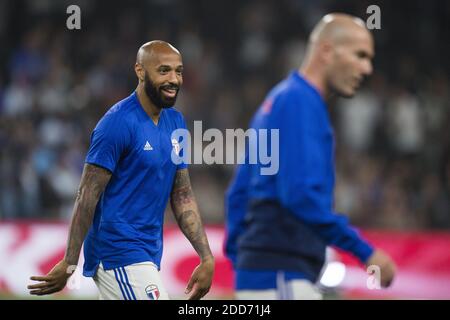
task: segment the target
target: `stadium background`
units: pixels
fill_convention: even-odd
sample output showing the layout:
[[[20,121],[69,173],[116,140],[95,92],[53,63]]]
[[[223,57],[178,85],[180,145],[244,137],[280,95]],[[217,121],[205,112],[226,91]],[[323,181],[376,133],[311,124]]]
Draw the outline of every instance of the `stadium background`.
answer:
[[[297,0],[259,1],[154,0],[142,1],[23,1],[1,0],[0,6],[0,298],[25,297],[24,285],[29,272],[45,272],[60,255],[65,243],[65,233],[91,132],[97,121],[110,106],[130,93],[137,86],[133,68],[137,48],[146,41],[156,39],[168,40],[182,52],[185,68],[184,83],[177,104],[191,126],[194,120],[203,120],[203,129],[247,128],[248,121],[269,88],[301,63],[308,33],[323,14],[333,11],[352,13],[366,20],[368,5],[375,4],[381,8],[381,30],[373,30],[376,42],[375,73],[353,100],[333,100],[331,109],[337,142],[336,159],[337,163],[336,210],[344,213],[373,240],[384,245],[400,265],[399,282],[404,281],[405,288],[383,293],[364,290],[365,278],[353,268],[354,261],[334,251],[330,256],[347,264],[345,280],[326,288],[332,297],[345,298],[371,297],[380,298],[450,298],[450,274],[450,108],[449,90],[450,58],[450,1],[301,1]],[[220,263],[214,280],[222,287],[213,291],[210,298],[231,298],[231,270],[219,251],[224,221],[223,194],[231,178],[233,167],[229,165],[191,165],[190,170],[195,193]],[[174,219],[167,213],[168,240],[164,258],[167,264],[186,243],[173,228]],[[81,7],[81,30],[68,30],[66,9],[71,3]],[[46,254],[50,257],[32,268],[25,265],[30,255],[42,256]],[[183,280],[188,276],[174,267],[173,276]],[[195,257],[187,257],[189,265],[195,266]],[[416,281],[426,293],[416,292]],[[177,296],[178,285],[169,285]],[[90,292],[78,297],[91,298]],[[336,265],[337,274],[343,265]]]

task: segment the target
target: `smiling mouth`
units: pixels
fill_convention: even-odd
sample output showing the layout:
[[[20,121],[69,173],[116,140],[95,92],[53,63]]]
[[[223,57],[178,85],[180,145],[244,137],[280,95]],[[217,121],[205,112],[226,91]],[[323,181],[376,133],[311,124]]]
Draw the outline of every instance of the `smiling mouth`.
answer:
[[[174,88],[162,88],[161,91],[163,91],[166,97],[167,96],[169,98],[175,98],[178,92],[178,89]]]

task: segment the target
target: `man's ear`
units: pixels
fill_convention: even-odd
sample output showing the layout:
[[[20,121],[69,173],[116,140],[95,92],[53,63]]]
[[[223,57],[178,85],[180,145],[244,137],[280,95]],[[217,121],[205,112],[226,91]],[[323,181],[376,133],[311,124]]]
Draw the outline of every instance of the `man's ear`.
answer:
[[[334,51],[334,49],[333,44],[328,41],[324,41],[320,44],[320,48],[319,52],[321,60],[326,64],[330,63],[333,57]]]
[[[135,63],[135,70],[136,76],[137,76],[139,80],[143,82],[145,78],[145,71],[142,65],[138,63]]]

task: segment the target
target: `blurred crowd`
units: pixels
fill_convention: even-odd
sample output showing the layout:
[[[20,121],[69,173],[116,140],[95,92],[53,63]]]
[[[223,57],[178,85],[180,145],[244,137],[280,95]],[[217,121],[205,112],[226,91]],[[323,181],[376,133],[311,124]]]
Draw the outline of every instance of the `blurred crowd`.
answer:
[[[203,120],[203,129],[247,128],[249,120],[269,89],[301,63],[309,31],[322,15],[331,11],[343,11],[367,18],[368,1],[307,1],[289,0],[267,1],[206,1],[156,0],[119,2],[89,1],[7,1],[0,3],[0,62],[0,219],[29,218],[69,219],[92,129],[105,111],[112,105],[130,94],[137,84],[133,68],[137,49],[142,43],[154,39],[168,40],[181,51],[185,67],[184,82],[177,104],[191,127],[194,120]],[[335,129],[337,179],[335,203],[336,211],[348,214],[356,225],[371,228],[409,229],[450,228],[450,104],[448,20],[450,9],[449,1],[430,1],[425,9],[418,1],[403,2],[378,2],[381,9],[381,29],[373,31],[376,42],[375,73],[353,99],[338,99],[329,103]],[[190,169],[195,193],[206,222],[221,224],[224,218],[223,197],[234,171],[231,165],[191,165]],[[72,3],[81,7],[81,30],[68,30],[66,9]]]

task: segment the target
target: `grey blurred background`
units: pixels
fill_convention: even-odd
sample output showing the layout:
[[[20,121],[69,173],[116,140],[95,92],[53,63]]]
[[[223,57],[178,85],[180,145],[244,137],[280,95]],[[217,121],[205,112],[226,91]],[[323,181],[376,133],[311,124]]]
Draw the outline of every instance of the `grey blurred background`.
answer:
[[[92,129],[109,107],[131,93],[137,84],[133,68],[137,49],[142,43],[156,39],[169,41],[182,52],[185,68],[184,83],[177,104],[191,127],[194,120],[203,120],[203,129],[247,128],[250,118],[270,88],[301,63],[309,31],[322,15],[334,11],[354,14],[366,20],[368,5],[375,4],[381,8],[381,30],[373,30],[376,42],[375,73],[353,100],[334,100],[330,107],[336,132],[337,146],[336,155],[337,165],[336,209],[349,215],[353,223],[366,228],[413,229],[450,229],[450,101],[449,97],[450,53],[450,1],[392,1],[330,0],[224,1],[193,0],[101,1],[0,0],[0,219],[69,219]],[[222,224],[224,220],[223,197],[233,172],[232,165],[191,165],[190,170],[195,192],[205,221],[211,224]],[[81,30],[66,29],[66,7],[76,3],[81,9]]]

